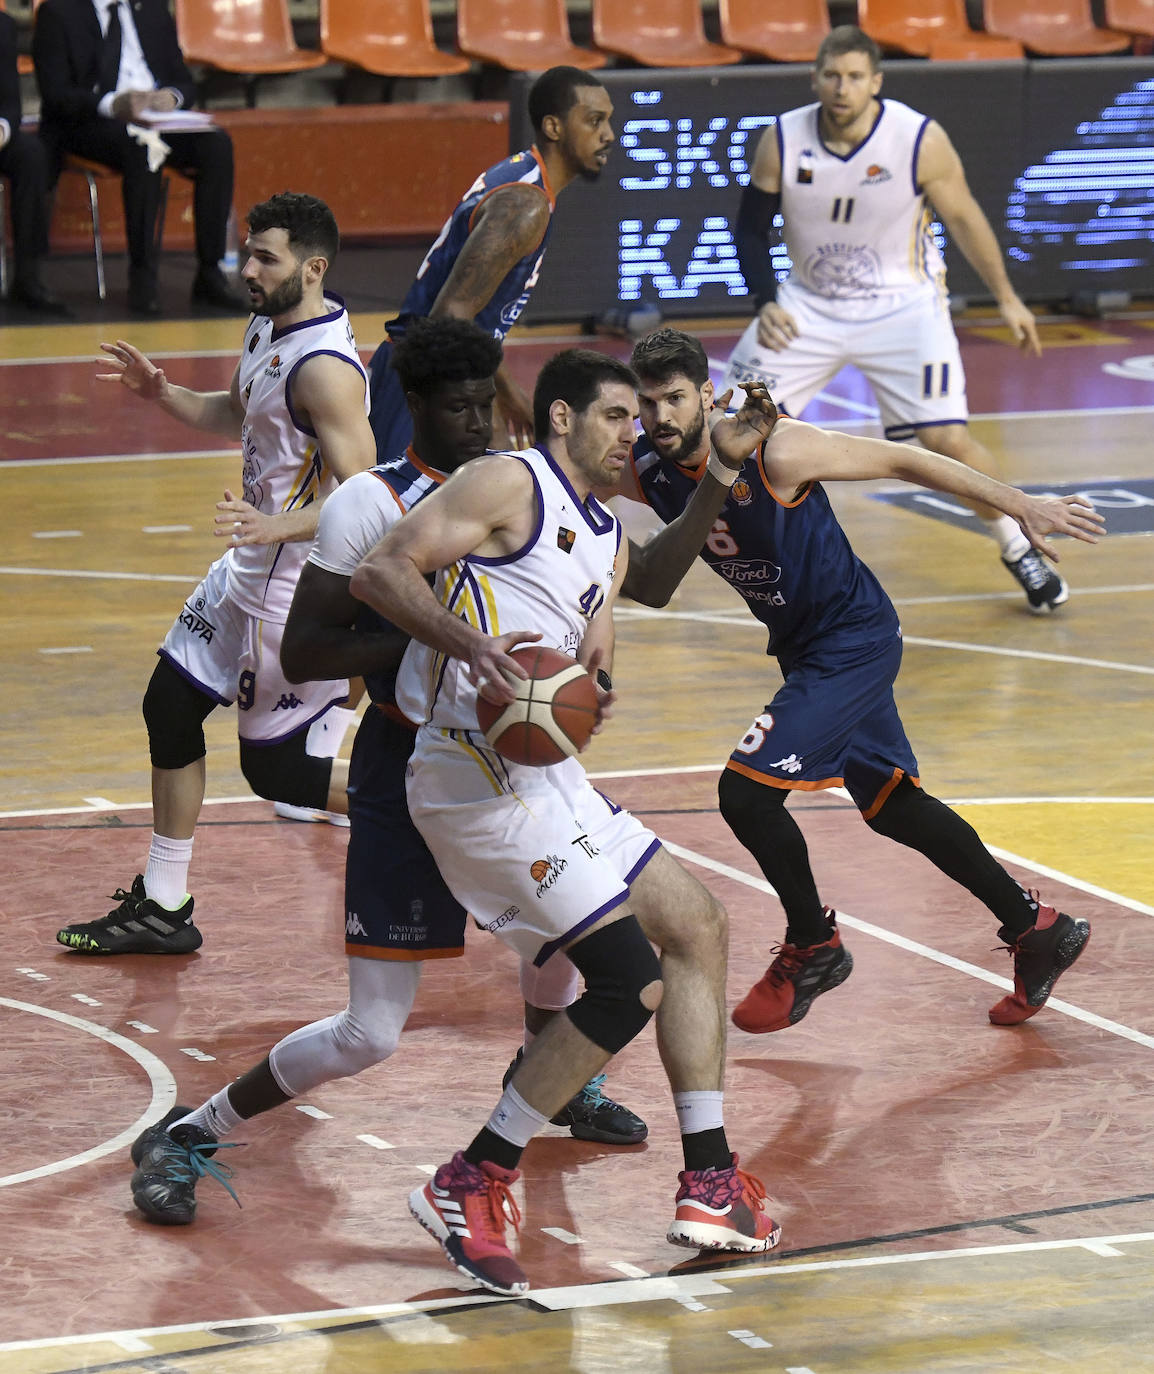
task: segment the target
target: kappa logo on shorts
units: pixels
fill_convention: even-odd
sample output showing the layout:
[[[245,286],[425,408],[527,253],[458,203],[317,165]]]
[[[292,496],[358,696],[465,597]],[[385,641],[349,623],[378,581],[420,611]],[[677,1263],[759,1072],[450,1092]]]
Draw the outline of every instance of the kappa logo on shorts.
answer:
[[[202,639],[207,643],[211,644],[215,633],[215,628],[203,615],[205,604],[204,598],[199,597],[192,603],[186,603],[184,610],[178,617],[178,622],[186,627],[190,633]]]
[[[357,937],[367,938],[367,933],[357,913],[355,912],[348,912],[346,916],[346,921],[345,932],[346,938]]]
[[[296,697],[295,693],[291,692],[286,693],[282,693],[278,701],[273,705],[272,710],[289,710],[296,709],[305,703],[302,700]]]
[[[801,758],[792,752],[791,754],[771,765],[770,766],[791,774],[795,774],[801,771],[803,767],[803,762]]]
[[[536,895],[538,899],[556,884],[560,876],[568,866],[568,860],[556,855],[550,855],[545,858],[534,861],[530,867],[530,875],[538,884]]]
[[[490,932],[494,932],[513,921],[520,913],[520,908],[513,904],[487,925],[477,922],[480,927]]]

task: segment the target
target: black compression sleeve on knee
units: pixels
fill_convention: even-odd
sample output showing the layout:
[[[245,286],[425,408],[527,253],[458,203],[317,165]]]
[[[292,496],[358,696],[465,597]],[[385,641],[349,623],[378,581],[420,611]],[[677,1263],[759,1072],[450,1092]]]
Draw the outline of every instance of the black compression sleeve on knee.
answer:
[[[937,868],[974,895],[1011,931],[1023,931],[1034,923],[1035,913],[1024,890],[987,850],[973,827],[943,803],[904,777],[873,818],[866,821],[873,831],[924,854]]]
[[[564,951],[585,979],[586,992],[565,1012],[577,1029],[597,1046],[615,1055],[634,1039],[648,1023],[654,1013],[640,1001],[640,994],[648,985],[661,980],[660,962],[634,915],[627,915],[585,937]]]
[[[307,753],[307,731],[303,730],[287,739],[273,744],[264,745],[240,739],[240,762],[243,775],[255,793],[265,799],[313,809],[324,809],[327,805],[333,762],[332,758],[319,758]]]
[[[186,679],[165,657],[160,656],[143,698],[142,710],[148,733],[151,762],[156,768],[173,770],[180,769],[204,757],[206,752],[203,722],[218,703]]]
[[[789,791],[755,781],[727,767],[723,772],[718,785],[719,806],[723,817],[736,837],[756,860],[765,877],[777,893],[787,917],[787,943],[805,946],[829,940],[829,927],[811,870],[804,835],[785,806]]]

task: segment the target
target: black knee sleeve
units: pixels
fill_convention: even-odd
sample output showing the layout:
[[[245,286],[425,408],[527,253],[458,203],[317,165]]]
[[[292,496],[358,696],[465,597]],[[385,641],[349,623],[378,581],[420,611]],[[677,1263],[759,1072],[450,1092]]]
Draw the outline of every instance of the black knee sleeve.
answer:
[[[331,758],[319,758],[307,753],[307,731],[302,730],[285,741],[264,745],[240,739],[240,761],[242,772],[249,785],[259,797],[296,806],[323,809],[327,804],[333,762]]]
[[[634,915],[628,915],[586,937],[565,952],[585,979],[586,992],[565,1012],[577,1029],[597,1046],[615,1055],[634,1039],[648,1023],[654,1013],[640,1001],[640,994],[648,985],[661,980],[660,962]]]
[[[203,722],[218,703],[190,682],[162,656],[158,662],[144,695],[142,709],[148,733],[151,761],[155,767],[163,769],[180,769],[204,757],[206,752]]]
[[[750,849],[768,825],[773,825],[784,812],[788,790],[757,782],[727,767],[722,773],[718,785],[719,808],[723,818],[738,839]]]

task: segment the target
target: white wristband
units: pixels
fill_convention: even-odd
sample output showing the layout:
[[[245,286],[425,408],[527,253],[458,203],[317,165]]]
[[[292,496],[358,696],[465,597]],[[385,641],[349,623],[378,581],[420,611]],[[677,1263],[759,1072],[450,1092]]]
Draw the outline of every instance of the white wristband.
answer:
[[[733,468],[723,463],[715,453],[711,452],[707,461],[706,470],[715,480],[727,487],[732,487],[740,471],[740,468]]]

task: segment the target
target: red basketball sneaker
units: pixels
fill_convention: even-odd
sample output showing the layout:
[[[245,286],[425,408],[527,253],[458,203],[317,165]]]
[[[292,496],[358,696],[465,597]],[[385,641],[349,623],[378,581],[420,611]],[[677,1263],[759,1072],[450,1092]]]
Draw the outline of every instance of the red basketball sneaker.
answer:
[[[1088,943],[1092,930],[1085,919],[1075,919],[1040,902],[1036,891],[1030,890],[1030,896],[1039,903],[1035,925],[1014,940],[1003,926],[999,933],[1014,961],[1014,991],[990,1008],[988,1015],[992,1024],[1007,1026],[1020,1024],[1037,1013],[1046,1002],[1058,977],[1074,963]]]
[[[690,1248],[747,1252],[766,1251],[778,1245],[782,1228],[765,1210],[766,1190],[759,1180],[740,1169],[738,1156],[733,1154],[730,1168],[698,1171],[684,1171],[679,1174],[680,1187],[677,1193],[675,1218],[667,1234],[669,1243]]]
[[[441,1243],[448,1258],[459,1271],[494,1293],[519,1296],[528,1290],[529,1280],[510,1252],[505,1240],[506,1221],[518,1229],[522,1215],[508,1187],[520,1177],[519,1171],[504,1169],[486,1160],[479,1166],[466,1161],[462,1152],[457,1152],[449,1163],[442,1165],[428,1184],[411,1192],[408,1205],[414,1218]]]
[[[832,908],[825,908],[831,934],[826,942],[813,946],[799,947],[786,943],[773,948],[777,956],[766,972],[733,1011],[732,1020],[737,1027],[749,1033],[767,1033],[794,1025],[804,1017],[817,996],[841,984],[851,973],[853,966],[852,955],[843,946]]]

